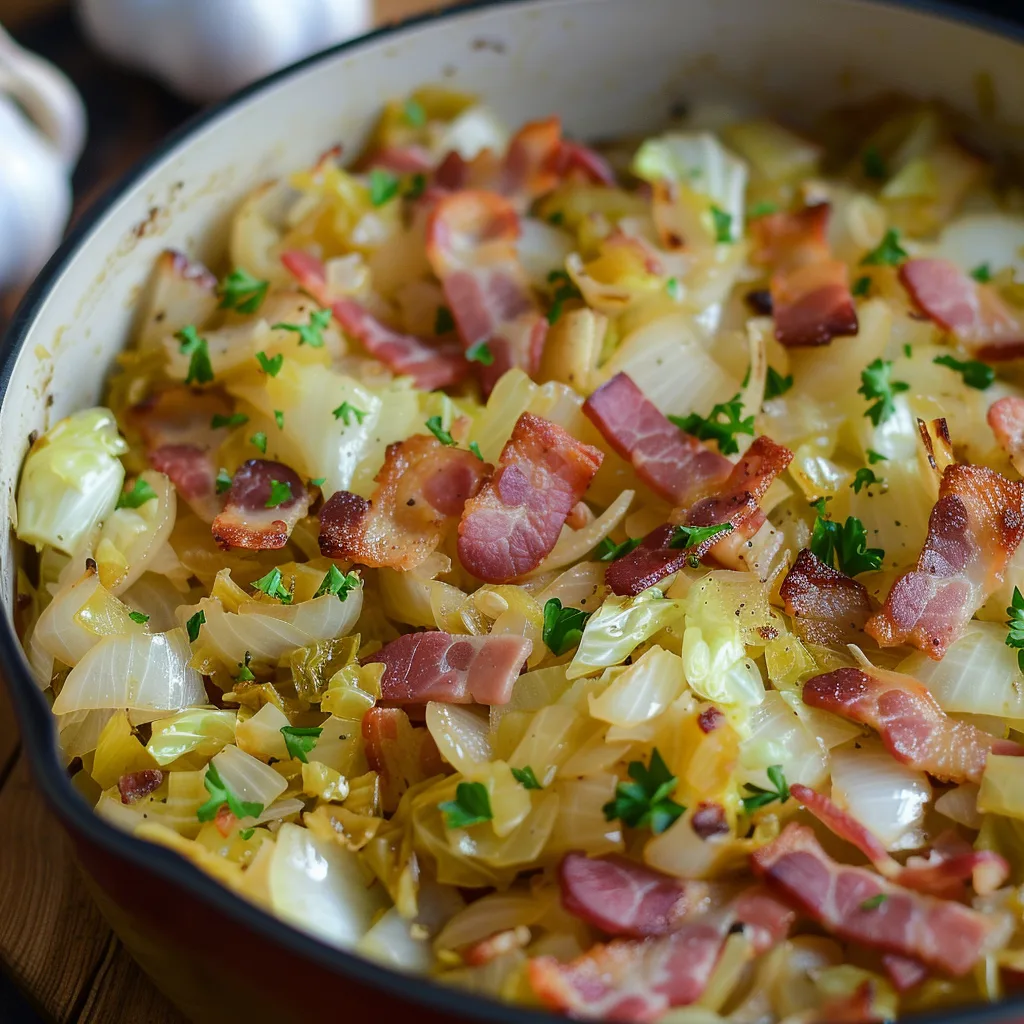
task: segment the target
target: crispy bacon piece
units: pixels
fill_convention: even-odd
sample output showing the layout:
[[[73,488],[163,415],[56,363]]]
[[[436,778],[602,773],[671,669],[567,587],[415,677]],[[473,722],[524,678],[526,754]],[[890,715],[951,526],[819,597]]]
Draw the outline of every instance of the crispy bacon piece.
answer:
[[[578,183],[611,186],[617,185],[614,171],[606,159],[594,150],[579,143],[563,140],[555,160],[560,180]]]
[[[999,937],[1002,922],[953,901],[943,900],[896,886],[868,869],[838,864],[826,854],[809,827],[790,823],[777,838],[751,855],[752,869],[793,906],[841,938],[917,960],[932,969],[956,976],[965,975]]]
[[[429,731],[425,728],[413,728],[407,713],[400,708],[372,707],[364,714],[361,725],[361,733],[369,767],[379,775],[381,791],[381,805],[385,811],[394,811],[403,793],[411,786],[446,771],[446,766]]]
[[[867,672],[859,668],[845,667],[809,679],[803,688],[803,700],[809,706],[832,712],[875,729],[892,755],[899,761],[946,781],[980,782],[988,753],[1024,756],[1024,745],[993,736],[968,723],[947,716],[924,685],[909,676],[878,669]]]
[[[253,550],[274,550],[284,547],[296,522],[308,513],[311,497],[298,474],[284,464],[267,460],[254,459],[243,463],[236,472],[226,496],[225,509],[213,520],[212,531],[216,543],[224,549],[238,547]],[[290,497],[270,507],[274,483],[289,485]]]
[[[853,993],[834,997],[825,1001],[819,1008],[787,1019],[787,1024],[796,1024],[807,1021],[811,1024],[882,1024],[885,1018],[876,1007],[876,985],[872,980],[868,979],[861,983]]]
[[[497,380],[510,368],[518,367],[533,375],[538,370],[548,324],[535,300],[518,257],[519,216],[510,202],[497,194],[478,191],[459,191],[438,200],[427,222],[427,257],[442,286],[465,350],[486,343],[492,359],[491,364],[475,363],[485,394],[489,394]]]
[[[917,307],[934,322],[951,333],[978,358],[990,361],[1018,358],[1024,354],[1024,325],[1014,312],[1006,305],[993,285],[977,282],[950,261],[941,259],[911,259],[902,264],[899,270],[899,278]]]
[[[731,830],[723,807],[720,803],[702,801],[697,806],[690,819],[691,828],[701,839],[708,839],[717,835],[728,835]]]
[[[438,630],[404,634],[387,644],[368,659],[366,663],[384,663],[385,669],[381,682],[382,700],[403,704],[424,704],[430,701],[498,705],[508,703],[513,685],[532,649],[531,640],[513,635],[454,636]]]
[[[939,491],[939,498],[930,515],[927,537],[916,567],[895,581],[882,609],[869,619],[865,628],[882,648],[909,642],[937,660],[959,636],[967,622],[1002,581],[1005,568],[1024,534],[1024,483],[1011,481],[987,467],[953,464],[944,471]]]
[[[753,442],[717,493],[699,500],[687,510],[672,515],[690,526],[705,526],[730,523],[735,534],[751,537],[765,522],[759,504],[774,478],[787,467],[792,458],[792,452],[763,435]],[[617,595],[635,595],[682,568],[690,558],[701,558],[714,548],[715,543],[737,539],[730,535],[709,538],[687,549],[669,548],[668,543],[675,529],[670,523],[653,530],[634,551],[611,563],[606,573],[606,582]]]
[[[142,320],[139,331],[139,349],[146,350],[159,344],[163,338],[173,334],[189,324],[201,327],[218,307],[217,280],[205,265],[176,250],[166,249],[157,258],[143,310]]]
[[[117,786],[122,804],[132,804],[156,791],[163,782],[164,773],[156,769],[144,769],[137,772],[123,775],[118,779]]]
[[[343,490],[332,495],[320,511],[320,551],[328,557],[348,559],[372,567],[387,566],[407,570],[419,565],[439,546],[446,528],[462,513],[466,500],[476,495],[493,468],[467,451],[443,445],[437,439],[425,435],[415,435],[387,447],[383,466],[375,479],[378,485],[370,501]]]
[[[412,144],[400,146],[396,145],[386,146],[374,152],[364,166],[367,171],[375,167],[386,169],[396,174],[427,174],[432,168],[432,159],[430,153],[423,147]]]
[[[848,271],[845,264],[832,258],[827,239],[830,204],[819,204],[794,212],[780,212],[757,218],[750,223],[753,240],[752,261],[771,269],[770,292],[777,340],[788,347],[828,344],[834,337],[857,334],[858,320],[849,287]]]
[[[602,462],[603,452],[575,439],[562,427],[529,413],[522,413],[501,454],[497,471],[476,496],[466,502],[459,529],[458,553],[464,567],[477,578],[494,583],[505,582],[535,569],[552,549],[571,510],[583,496]]]
[[[324,305],[330,304],[334,316],[345,333],[356,339],[370,355],[379,360],[396,374],[412,377],[418,389],[431,390],[450,386],[464,379],[469,368],[459,346],[445,342],[429,343],[415,336],[396,331],[381,322],[355,300],[343,298],[330,303],[324,265],[319,259],[304,251],[290,250],[281,255],[281,261],[304,289]]]
[[[822,645],[863,641],[863,630],[872,610],[867,590],[862,584],[825,564],[806,548],[800,553],[781,586],[780,593],[785,605],[785,610],[793,619],[794,633],[803,640]]]
[[[662,873],[621,856],[591,858],[580,852],[569,852],[562,860],[559,871],[562,905],[566,910],[609,935],[639,938],[667,934],[678,929],[686,917],[708,899],[707,883],[682,880]]]
[[[718,707],[711,705],[700,712],[697,719],[699,728],[706,734],[711,732],[718,728],[725,723],[726,719],[725,715]]]
[[[1008,456],[1017,471],[1023,475],[1024,461],[1024,398],[1013,396],[1006,396],[996,401],[988,410],[987,421],[999,445]]]
[[[671,423],[644,394],[627,374],[619,373],[596,390],[583,405],[583,412],[597,427],[610,446],[621,456],[631,462],[638,475],[655,493],[676,505],[688,506],[698,497],[725,483],[733,469],[732,463]]]

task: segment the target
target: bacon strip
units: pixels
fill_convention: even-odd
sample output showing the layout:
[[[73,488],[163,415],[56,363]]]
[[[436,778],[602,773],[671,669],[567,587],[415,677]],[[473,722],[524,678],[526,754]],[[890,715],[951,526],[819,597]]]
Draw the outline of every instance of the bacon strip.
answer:
[[[371,567],[387,566],[407,570],[419,565],[440,545],[445,529],[461,515],[466,501],[477,494],[493,468],[467,451],[447,446],[427,435],[415,435],[387,447],[383,466],[375,479],[378,485],[370,501],[349,492],[335,492],[320,511],[320,551],[328,557],[348,559]]]
[[[134,773],[122,775],[118,780],[117,786],[122,804],[132,804],[156,791],[163,782],[164,773],[156,769],[144,769]]]
[[[927,537],[916,567],[894,582],[883,608],[868,620],[865,629],[882,648],[909,642],[939,660],[987,598],[1002,582],[1005,567],[1024,534],[1024,483],[1009,480],[987,467],[953,464],[944,471],[939,491],[939,498],[930,515]]]
[[[1013,396],[1007,396],[996,401],[988,410],[987,421],[999,445],[1010,458],[1015,469],[1023,475],[1024,459],[1024,398]]]
[[[631,462],[638,475],[655,493],[676,505],[688,506],[699,496],[724,483],[733,469],[732,463],[671,423],[644,394],[628,375],[620,373],[598,388],[583,405],[583,412],[596,425],[607,442],[619,455]]]
[[[465,350],[486,343],[492,362],[475,364],[484,393],[488,395],[498,379],[509,369],[517,366],[532,375],[537,371],[549,323],[535,300],[518,257],[519,218],[513,205],[497,194],[478,191],[460,191],[439,199],[427,222],[427,257],[443,288]]]
[[[935,970],[956,976],[964,976],[1000,937],[1001,922],[958,903],[907,890],[885,880],[868,869],[838,864],[826,854],[809,827],[790,823],[777,838],[751,855],[752,869],[789,902],[831,932],[843,938],[918,961]]]
[[[752,536],[765,522],[759,504],[774,478],[791,462],[792,452],[765,436],[757,438],[733,469],[718,493],[697,501],[688,511],[679,515],[687,526],[705,526],[730,523],[734,533],[741,532],[746,537]],[[734,535],[718,535],[684,550],[666,546],[675,529],[670,523],[653,530],[634,551],[612,563],[606,573],[606,582],[616,595],[635,595],[682,568],[690,558],[702,558],[720,541],[729,542]]]
[[[497,471],[476,496],[466,502],[459,529],[458,553],[463,566],[477,578],[494,583],[506,582],[536,568],[553,548],[569,513],[583,496],[602,462],[603,452],[576,440],[563,428],[540,417],[523,412],[501,454]]]
[[[290,467],[278,462],[255,459],[243,463],[236,472],[226,496],[225,508],[212,522],[213,539],[225,550],[234,547],[254,550],[274,550],[284,547],[293,527],[308,512],[311,497],[299,476]],[[274,482],[289,485],[291,497],[269,508]]]
[[[757,218],[750,223],[754,244],[751,261],[771,268],[770,289],[776,338],[787,347],[824,345],[835,337],[857,334],[858,321],[849,286],[849,275],[845,264],[832,258],[827,239],[830,204],[819,204],[794,212],[780,212]]]
[[[498,705],[508,703],[513,685],[532,649],[530,639],[512,635],[455,636],[439,631],[404,634],[382,648],[365,663],[382,663],[386,667],[381,682],[382,700],[404,704],[423,704],[430,701]]]
[[[383,363],[396,374],[412,377],[417,388],[431,390],[455,385],[467,375],[469,368],[459,346],[446,342],[429,343],[415,336],[396,331],[382,323],[354,299],[343,298],[331,303],[327,287],[325,267],[319,259],[304,251],[292,250],[282,254],[281,261],[297,280],[302,288],[324,305],[330,304],[334,316],[345,333],[358,341],[369,354]]]
[[[917,307],[939,326],[952,333],[978,358],[991,361],[1018,358],[1024,354],[1024,324],[1004,302],[993,285],[977,282],[950,261],[941,259],[913,259],[905,262],[899,269],[899,278]]]
[[[364,714],[361,725],[361,734],[369,767],[378,774],[381,786],[381,807],[388,812],[395,810],[403,793],[411,786],[445,772],[445,764],[429,731],[425,728],[413,728],[407,713],[400,708],[372,707]]]
[[[862,584],[825,564],[808,550],[803,549],[780,587],[780,595],[784,602],[786,613],[792,617],[794,633],[803,640],[822,645],[863,641],[863,630],[872,610],[867,590]]]
[[[1024,745],[993,736],[968,723],[948,717],[924,685],[909,676],[874,668],[870,673],[858,668],[845,667],[812,678],[805,684],[802,697],[806,705],[828,711],[875,729],[892,755],[899,761],[946,781],[980,781],[989,752],[1017,756],[1024,756]]]

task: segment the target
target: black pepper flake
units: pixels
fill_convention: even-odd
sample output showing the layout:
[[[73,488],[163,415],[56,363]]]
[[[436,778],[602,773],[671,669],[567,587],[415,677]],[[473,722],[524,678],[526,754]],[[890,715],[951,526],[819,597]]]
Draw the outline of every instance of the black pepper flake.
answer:
[[[771,294],[768,289],[755,289],[748,292],[745,296],[745,300],[747,304],[756,314],[767,316],[772,315],[773,311],[773,306]]]

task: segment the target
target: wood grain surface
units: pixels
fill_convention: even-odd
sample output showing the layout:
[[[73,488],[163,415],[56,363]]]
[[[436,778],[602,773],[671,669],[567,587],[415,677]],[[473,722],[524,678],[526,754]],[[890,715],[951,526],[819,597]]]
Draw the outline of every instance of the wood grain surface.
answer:
[[[27,773],[9,699],[0,679],[0,923],[0,971],[13,979],[29,1005],[19,1009],[14,996],[0,984],[0,1021],[11,1024],[40,1019],[67,1024],[185,1024],[184,1018],[159,992],[128,955],[92,903],[72,856],[69,842],[44,806]],[[25,44],[49,57],[71,76],[87,101],[91,138],[75,176],[76,212],[81,212],[94,197],[194,109],[144,79],[108,65],[87,49],[59,0],[0,0],[0,19]],[[441,5],[436,0],[377,0],[377,21],[391,21]],[[0,327],[13,306],[13,297],[0,297]]]

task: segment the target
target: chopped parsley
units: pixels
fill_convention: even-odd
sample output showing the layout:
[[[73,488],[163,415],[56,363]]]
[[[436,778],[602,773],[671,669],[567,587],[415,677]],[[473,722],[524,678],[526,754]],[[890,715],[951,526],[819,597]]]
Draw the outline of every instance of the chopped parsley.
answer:
[[[733,242],[732,231],[732,225],[733,219],[732,215],[723,210],[716,205],[712,204],[710,210],[716,243],[721,244],[730,244]]]
[[[640,761],[631,761],[626,769],[632,781],[618,783],[614,799],[602,807],[606,820],[620,820],[626,825],[633,828],[649,827],[654,834],[661,834],[684,813],[685,807],[670,799],[677,786],[677,779],[669,771],[658,749],[653,748],[649,768]]]
[[[217,290],[220,300],[219,309],[234,309],[242,313],[249,314],[256,312],[267,294],[270,282],[256,278],[243,269],[237,267],[220,283]]]
[[[361,579],[356,573],[342,573],[333,563],[316,591],[313,598],[329,595],[337,595],[341,601],[345,601],[349,592],[360,587]]]
[[[485,366],[491,366],[494,362],[494,356],[491,349],[486,341],[481,341],[469,347],[465,354],[467,360],[471,362],[477,362]]]
[[[889,461],[887,456],[871,449],[867,449],[866,454],[868,462],[873,465],[882,462]]]
[[[478,782],[460,782],[457,786],[455,799],[438,804],[444,818],[446,827],[450,829],[465,828],[491,820],[493,815],[486,786]]]
[[[987,283],[991,281],[992,277],[991,266],[987,261],[970,270],[970,276],[980,283]]]
[[[351,425],[351,421],[350,417],[354,417],[357,423],[361,425],[364,419],[369,413],[356,407],[347,401],[344,401],[341,405],[332,411],[332,414],[335,419],[341,419],[346,427]]]
[[[283,352],[272,357],[268,357],[265,352],[261,351],[256,353],[256,358],[262,370],[272,377],[276,377],[282,366],[284,358]]]
[[[870,406],[865,413],[876,427],[891,417],[895,412],[894,395],[910,390],[909,385],[901,381],[890,380],[893,362],[877,358],[861,372],[861,386],[856,390],[868,400],[877,399],[874,405]]]
[[[851,293],[854,297],[866,297],[869,293],[871,283],[871,279],[868,275],[863,275],[856,280],[852,286]]]
[[[270,494],[265,503],[265,508],[276,508],[285,502],[290,501],[293,497],[291,486],[287,481],[283,482],[271,479],[270,484]]]
[[[323,727],[300,727],[288,725],[280,728],[289,757],[298,760],[303,763],[308,763],[307,754],[312,751],[323,731]]]
[[[422,196],[426,188],[427,182],[427,178],[425,174],[418,172],[412,175],[408,186],[404,194],[405,198],[411,200],[415,200]]]
[[[255,677],[250,668],[251,655],[249,651],[245,651],[244,662],[237,663],[238,673],[234,678],[236,682],[255,682]]]
[[[565,270],[552,270],[548,275],[547,281],[554,286],[551,308],[547,315],[549,325],[554,325],[560,318],[563,311],[564,303],[569,300],[582,298],[581,292]]]
[[[203,384],[213,382],[214,376],[206,339],[199,336],[194,325],[187,325],[175,334],[180,343],[180,353],[190,355],[190,362],[185,382],[187,386],[194,383]]]
[[[481,461],[484,461],[482,453],[478,442],[474,441],[468,445],[468,450]]]
[[[148,622],[150,618],[150,616],[137,611],[129,611],[129,618],[137,624],[144,624]]]
[[[983,362],[976,360],[960,360],[948,354],[933,358],[933,363],[947,367],[961,374],[964,384],[978,390],[985,390],[995,381],[995,372],[994,368]]]
[[[887,894],[883,893],[879,893],[864,900],[859,906],[860,910],[865,911],[872,911],[878,909],[888,898]]]
[[[547,219],[549,223],[555,226],[561,226],[564,222],[564,213],[561,211],[555,211],[548,216]]]
[[[779,396],[791,389],[794,383],[794,378],[792,374],[788,375],[784,377],[773,368],[770,365],[767,369],[766,381],[764,395],[764,400],[769,400]]]
[[[427,122],[427,117],[426,112],[422,104],[417,100],[411,97],[404,102],[403,113],[406,123],[411,126],[417,128],[425,126]]]
[[[542,640],[555,656],[560,656],[578,645],[582,637],[584,628],[592,613],[573,608],[564,608],[558,598],[551,598],[544,604],[543,619]]]
[[[202,609],[191,616],[186,623],[186,627],[188,638],[190,643],[194,643],[199,637],[201,627],[206,621],[205,612]]]
[[[204,779],[204,784],[210,795],[209,799],[197,809],[197,819],[202,822],[213,821],[222,806],[226,804],[231,812],[238,820],[262,815],[264,808],[261,803],[240,801],[224,784],[215,765],[211,762],[208,767]]]
[[[885,180],[888,176],[888,171],[884,159],[876,146],[873,145],[866,148],[862,157],[862,164],[865,177],[874,180]]]
[[[369,174],[369,190],[371,204],[375,207],[380,207],[395,197],[399,193],[400,181],[396,175],[384,169],[374,167]]]
[[[262,454],[266,454],[267,450],[267,436],[265,432],[260,431],[251,436],[249,440]]]
[[[287,323],[277,323],[271,326],[275,329],[279,329],[293,332],[299,334],[299,345],[307,344],[314,348],[321,348],[325,344],[322,333],[329,324],[333,313],[329,308],[311,311],[309,324],[302,325]]]
[[[857,517],[848,517],[843,525],[826,517],[824,498],[815,505],[818,514],[813,528],[810,549],[812,553],[824,563],[830,566],[837,565],[844,574],[853,577],[863,572],[880,569],[885,550],[867,547],[866,531],[862,522]]]
[[[157,498],[156,492],[146,481],[140,478],[136,478],[132,490],[125,488],[117,500],[116,508],[136,509],[149,501]]]
[[[1024,673],[1024,596],[1015,585],[1012,597],[1012,603],[1006,610],[1008,617],[1006,624],[1009,631],[1005,639],[1005,645],[1018,650],[1018,663],[1020,670]]]
[[[265,575],[251,584],[253,588],[262,592],[268,596],[279,600],[284,604],[291,604],[293,599],[291,592],[284,586],[280,569],[276,567]]]
[[[750,795],[742,798],[741,802],[745,812],[749,814],[777,800],[782,804],[790,799],[790,791],[781,765],[774,765],[767,768],[766,773],[773,789],[766,789],[747,782],[743,787]]]
[[[526,766],[520,770],[514,767],[510,769],[513,776],[526,790],[540,790],[543,788],[537,779],[532,767]]]
[[[274,410],[273,413],[276,424],[279,429],[283,429],[284,423],[284,412],[280,410]]]
[[[429,417],[425,424],[429,431],[444,445],[449,446],[456,446],[457,442],[453,438],[450,432],[443,428],[441,416],[436,415]]]
[[[239,830],[238,835],[243,841],[247,841],[252,838],[256,828],[247,828],[249,829]]]
[[[740,450],[735,435],[746,434],[753,436],[755,419],[753,415],[741,419],[742,405],[738,394],[728,402],[716,404],[706,418],[694,413],[684,417],[669,415],[669,420],[679,428],[701,440],[716,440],[721,454],[734,454]]]
[[[442,335],[450,332],[455,329],[455,322],[451,310],[446,306],[438,306],[435,316],[434,331],[435,335]]]
[[[311,478],[308,482],[310,486],[317,487],[319,488],[323,486],[326,480],[326,477],[321,477],[319,478]]]
[[[670,277],[666,283],[666,290],[668,294],[673,300],[678,301],[681,299],[683,292],[682,286],[677,277]]]
[[[707,541],[720,535],[731,533],[733,529],[731,522],[706,526],[699,526],[677,525],[670,536],[667,547],[677,549],[688,549],[701,546]],[[699,558],[691,557],[689,564],[695,568],[699,563]]]
[[[642,538],[629,538],[618,544],[606,537],[601,542],[596,549],[598,561],[609,562],[614,561],[630,553],[642,543]]]
[[[856,471],[854,479],[850,485],[855,493],[859,493],[864,486],[880,485],[885,482],[878,477],[871,468],[862,467]]]
[[[232,483],[232,479],[225,469],[221,467],[215,479],[215,486],[217,495],[223,493],[230,489]]]
[[[897,266],[910,256],[899,244],[899,232],[894,229],[888,229],[885,234],[880,244],[861,259],[861,265],[874,266]]]
[[[754,219],[773,214],[779,211],[780,207],[777,203],[770,201],[762,201],[753,205],[749,210],[747,215],[749,219]]]
[[[243,425],[248,422],[249,417],[242,413],[235,413],[228,416],[220,414],[214,414],[211,420],[211,429],[232,428]]]

